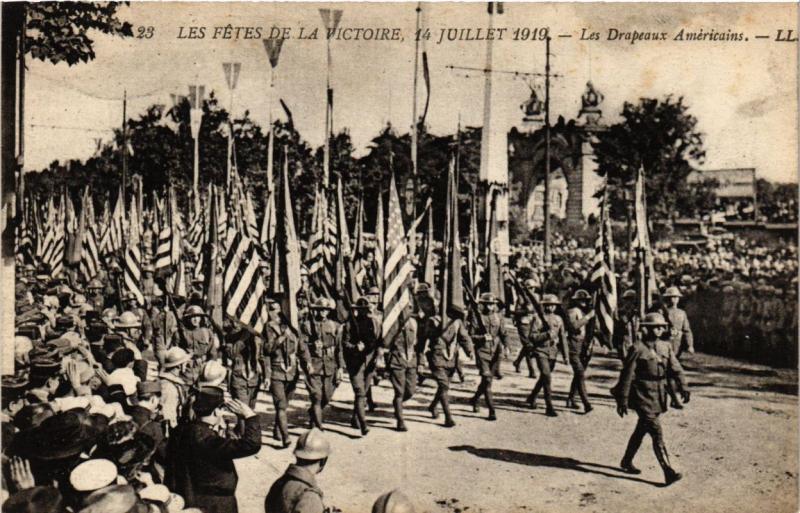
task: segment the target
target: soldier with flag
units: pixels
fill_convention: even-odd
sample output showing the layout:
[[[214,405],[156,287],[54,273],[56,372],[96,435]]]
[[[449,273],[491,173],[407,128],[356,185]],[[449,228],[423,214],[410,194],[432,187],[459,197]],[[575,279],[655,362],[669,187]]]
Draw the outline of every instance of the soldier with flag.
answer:
[[[544,309],[544,319],[537,315],[533,316],[530,323],[529,331],[526,337],[531,351],[535,357],[540,371],[540,376],[536,383],[527,400],[532,409],[536,409],[536,400],[539,392],[543,389],[546,406],[546,415],[550,417],[558,416],[552,404],[551,393],[551,374],[554,369],[558,353],[562,354],[564,364],[568,363],[568,351],[567,339],[563,319],[556,313],[556,309],[560,302],[556,294],[545,294],[541,302]]]
[[[480,374],[481,380],[478,388],[472,397],[470,403],[475,413],[479,412],[478,402],[482,394],[485,398],[489,412],[488,420],[495,421],[496,415],[492,389],[493,378],[498,374],[502,355],[508,352],[508,344],[503,317],[497,311],[498,299],[490,292],[481,294],[479,300],[480,310],[477,315],[481,318],[476,324],[481,327],[481,333],[473,334],[472,339],[475,345],[476,364]]]
[[[568,336],[569,360],[573,370],[573,378],[566,404],[567,408],[577,409],[573,396],[577,392],[583,404],[585,413],[591,412],[593,408],[588,399],[585,383],[585,365],[583,359],[585,345],[591,342],[587,337],[587,325],[595,316],[595,312],[589,305],[591,298],[590,294],[584,289],[578,289],[571,298],[572,306],[567,310],[566,325]]]
[[[358,428],[364,436],[369,432],[365,414],[367,398],[375,368],[378,349],[381,343],[381,320],[373,312],[369,302],[366,298],[362,297],[355,302],[355,315],[351,312],[350,321],[345,325],[345,329],[342,339],[342,348],[343,356],[355,397],[351,424],[354,428]]]
[[[449,406],[449,397],[450,381],[456,370],[456,360],[460,345],[468,357],[472,356],[473,343],[463,320],[460,316],[454,316],[449,320],[447,325],[443,326],[439,315],[432,317],[430,346],[428,351],[432,374],[437,383],[437,391],[428,409],[434,419],[438,418],[437,404],[441,403],[445,418],[444,426],[449,428],[456,425],[452,418]]]
[[[329,318],[329,314],[337,308],[332,299],[321,297],[311,306],[312,316],[301,325],[301,337],[307,348],[303,353],[304,357],[301,364],[306,375],[306,383],[311,401],[310,412],[310,426],[323,430],[323,410],[332,399],[336,387],[341,381],[344,365],[342,350],[342,325]]]

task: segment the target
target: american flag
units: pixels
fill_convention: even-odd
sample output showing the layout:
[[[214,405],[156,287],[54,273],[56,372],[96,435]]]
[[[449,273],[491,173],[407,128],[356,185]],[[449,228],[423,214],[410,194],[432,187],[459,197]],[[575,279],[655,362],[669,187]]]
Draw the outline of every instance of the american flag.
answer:
[[[120,188],[115,206],[108,226],[101,242],[101,254],[105,255],[116,252],[122,249],[123,245],[124,229],[124,199],[122,193],[122,189]]]
[[[388,230],[386,240],[386,253],[388,257],[385,263],[383,274],[385,286],[383,294],[383,307],[384,315],[382,327],[383,338],[388,341],[394,332],[401,328],[405,320],[405,309],[410,303],[409,283],[413,268],[408,258],[405,236],[406,232],[403,225],[402,216],[399,199],[394,177],[392,176],[390,184],[388,219]]]
[[[261,277],[260,258],[252,239],[241,231],[231,228],[231,232],[228,237],[231,242],[224,260],[223,286],[225,305],[225,313],[229,316],[261,333],[267,321],[267,314],[266,303],[262,300],[266,292],[265,280]]]
[[[97,273],[100,267],[100,255],[95,228],[96,220],[94,213],[93,202],[90,194],[88,188],[83,197],[82,220],[82,239],[81,243],[82,247],[81,257],[79,269],[87,282],[93,278]]]
[[[606,188],[604,187],[602,193],[602,197],[600,205],[600,220],[592,273],[591,278],[595,291],[595,312],[599,338],[602,344],[611,348],[614,325],[614,318],[617,307],[616,277],[614,273],[614,251]]]
[[[309,238],[305,264],[308,269],[309,278],[319,294],[331,292],[334,280],[333,257],[335,253],[335,212],[329,212],[328,203],[325,193],[322,189],[317,189],[315,197],[315,203],[312,222],[313,230]]]
[[[141,238],[140,229],[139,214],[137,210],[137,202],[132,200],[129,219],[129,232],[125,247],[123,267],[123,280],[125,289],[134,295],[140,305],[144,305],[144,298],[141,286],[141,251],[140,244]]]
[[[47,234],[44,242],[42,258],[42,262],[48,265],[51,270],[51,276],[55,277],[59,275],[63,269],[65,254],[65,206],[66,202],[63,196],[57,211],[53,206],[51,201],[48,211]]]
[[[181,235],[179,227],[177,225],[177,206],[173,189],[170,187],[168,191],[168,202],[163,211],[161,231],[159,231],[157,248],[155,258],[154,270],[163,269],[177,264],[180,259],[181,251]]]

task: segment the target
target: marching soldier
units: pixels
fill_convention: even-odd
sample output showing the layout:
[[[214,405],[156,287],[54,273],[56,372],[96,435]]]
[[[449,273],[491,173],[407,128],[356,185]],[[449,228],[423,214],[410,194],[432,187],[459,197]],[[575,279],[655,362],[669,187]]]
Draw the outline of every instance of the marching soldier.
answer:
[[[255,407],[259,387],[264,377],[264,364],[262,360],[263,344],[261,338],[243,328],[229,332],[228,341],[224,350],[230,369],[230,382],[229,391],[232,397],[246,404],[251,408]]]
[[[585,364],[583,360],[584,346],[590,342],[587,338],[586,325],[594,317],[595,313],[589,306],[591,297],[585,289],[578,289],[571,298],[573,305],[567,312],[566,326],[568,335],[569,360],[573,370],[573,378],[566,404],[568,408],[577,409],[574,399],[574,393],[578,393],[587,414],[594,409],[589,402],[585,384]]]
[[[479,412],[478,402],[482,394],[485,398],[489,411],[488,420],[496,421],[496,414],[492,391],[492,379],[498,374],[502,355],[508,351],[508,345],[503,318],[497,311],[498,300],[491,292],[481,294],[479,299],[481,323],[487,332],[472,337],[475,344],[476,363],[481,377],[481,381],[477,390],[471,399],[470,403],[475,413]]]
[[[405,322],[390,340],[384,340],[384,344],[388,349],[388,361],[389,375],[394,391],[393,405],[397,424],[397,430],[401,432],[407,431],[403,416],[403,402],[411,398],[416,391],[417,377],[418,356],[416,349],[418,338],[418,323],[411,314],[410,307],[406,307],[404,318]]]
[[[544,390],[546,409],[546,415],[552,417],[558,416],[552,404],[551,391],[551,374],[554,370],[558,353],[562,354],[564,363],[567,364],[568,346],[563,320],[556,312],[556,307],[561,303],[555,294],[545,294],[542,300],[542,305],[545,311],[544,322],[537,316],[532,317],[527,338],[531,352],[535,356],[540,373],[539,378],[527,401],[532,409],[536,409],[536,401],[539,391]]]
[[[301,361],[307,378],[307,386],[311,401],[310,414],[311,426],[322,430],[323,418],[323,409],[331,400],[336,387],[341,381],[344,364],[341,347],[342,335],[342,327],[336,322],[328,318],[329,313],[336,308],[334,301],[324,297],[319,299],[312,306],[312,318],[306,321],[301,327],[302,336],[305,341],[308,351],[304,353],[305,359]]]
[[[381,334],[381,321],[372,313],[370,302],[366,298],[362,297],[355,302],[355,315],[347,325],[347,333],[342,339],[344,359],[354,393],[354,408],[351,423],[354,427],[359,429],[364,437],[369,431],[366,420],[366,399],[372,380],[372,375],[375,371],[376,360]]]
[[[276,414],[275,419],[279,441],[284,449],[290,445],[287,410],[289,402],[297,384],[299,373],[298,361],[302,359],[307,361],[311,358],[307,353],[307,348],[289,328],[280,315],[280,305],[272,300],[269,304],[269,320],[266,332],[266,341],[264,347],[264,362],[267,374],[265,380],[271,394]]]
[[[330,510],[323,505],[323,493],[316,481],[316,474],[322,472],[326,465],[331,452],[331,448],[323,433],[311,428],[300,436],[294,451],[296,463],[290,465],[282,476],[272,484],[265,498],[264,509],[265,513],[323,513]]]
[[[528,374],[531,379],[536,377],[533,364],[533,351],[531,345],[525,339],[530,330],[530,325],[532,318],[535,314],[533,305],[523,299],[524,295],[518,297],[518,305],[515,309],[514,320],[522,346],[514,364],[515,371],[519,373],[522,360],[525,360],[528,370]],[[538,283],[533,279],[530,278],[525,281],[524,285],[528,292],[537,300],[539,296],[537,292]]]
[[[445,427],[452,427],[456,425],[452,418],[449,406],[449,393],[450,381],[456,370],[456,362],[459,344],[470,358],[472,353],[472,341],[461,317],[457,316],[449,319],[447,326],[442,326],[441,317],[435,315],[432,319],[432,333],[430,339],[430,346],[428,351],[432,374],[437,383],[437,391],[428,409],[434,419],[438,418],[437,404],[441,403],[445,416]]]
[[[191,371],[192,382],[196,381],[206,361],[216,359],[220,344],[215,334],[208,328],[202,325],[203,319],[207,316],[199,305],[190,305],[184,310],[183,319],[185,326],[182,330],[176,331],[175,335],[179,338],[174,344],[186,350],[192,355],[193,363]]]
[[[426,349],[432,328],[431,325],[432,319],[436,314],[436,308],[435,301],[430,292],[430,285],[424,282],[419,282],[415,288],[415,298],[417,321],[417,341],[415,346],[417,367],[417,385],[421,385],[425,379],[421,371],[420,367],[423,361],[422,356],[426,354]]]
[[[134,312],[140,320],[142,325],[142,341],[144,348],[149,348],[151,343],[153,330],[151,320],[145,309],[138,303],[138,300],[135,294],[129,292],[124,295],[122,304],[124,309],[125,310]]]
[[[651,436],[656,457],[664,473],[667,486],[681,479],[682,475],[672,468],[664,441],[659,416],[667,411],[666,379],[669,374],[676,375],[684,402],[689,402],[690,398],[682,368],[674,353],[670,342],[661,340],[669,326],[662,314],[655,312],[646,315],[640,324],[642,328],[642,341],[635,343],[625,361],[615,393],[618,400],[617,411],[621,417],[627,414],[629,407],[636,411],[639,418],[620,465],[623,471],[632,474],[640,474],[640,470],[634,466],[633,460],[646,433]]]
[[[666,311],[666,318],[670,326],[670,330],[668,334],[671,345],[676,358],[679,359],[685,348],[690,354],[694,354],[693,335],[686,312],[682,309],[678,307],[682,295],[680,291],[677,287],[670,287],[665,292],[663,296],[667,302]],[[675,377],[668,377],[667,385],[672,407],[678,409],[683,409],[678,399],[673,382]]]

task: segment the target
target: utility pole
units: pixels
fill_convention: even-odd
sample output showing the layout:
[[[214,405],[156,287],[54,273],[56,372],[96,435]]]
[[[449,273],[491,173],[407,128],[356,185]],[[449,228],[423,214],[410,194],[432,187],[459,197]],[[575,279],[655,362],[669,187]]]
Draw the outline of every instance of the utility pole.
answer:
[[[545,268],[549,267],[551,260],[550,205],[550,172],[551,168],[550,155],[550,53],[550,37],[549,34],[546,38],[545,84],[545,165],[544,198],[543,210],[544,216],[544,258]]]

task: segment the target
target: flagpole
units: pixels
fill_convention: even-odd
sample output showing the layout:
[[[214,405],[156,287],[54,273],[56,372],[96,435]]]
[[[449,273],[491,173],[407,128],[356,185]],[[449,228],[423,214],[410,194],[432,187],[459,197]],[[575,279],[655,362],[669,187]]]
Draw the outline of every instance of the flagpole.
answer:
[[[413,191],[411,213],[412,211],[412,219],[416,219],[416,206],[417,190],[418,186],[417,182],[418,164],[418,121],[417,117],[418,99],[418,77],[419,55],[419,37],[421,13],[421,2],[418,2],[416,9],[416,29],[414,62],[413,83],[412,125],[411,140],[411,152]],[[416,230],[410,236],[410,247],[412,254],[416,254]]]
[[[273,194],[273,188],[274,144],[274,133],[272,109],[274,81],[274,68],[270,64],[269,73],[268,106],[268,125],[269,129],[268,138],[267,178],[267,188],[268,194]]]
[[[550,173],[551,169],[550,154],[550,39],[549,34],[546,38],[546,54],[545,77],[545,165],[544,198],[543,210],[544,216],[544,259],[546,268],[550,265],[551,261],[550,205]]]
[[[327,55],[326,78],[325,103],[325,125],[324,144],[323,167],[323,185],[326,192],[329,184],[330,160],[330,140],[332,120],[332,106],[330,101],[331,91],[330,84],[332,61],[330,42],[330,38],[326,38],[326,49]]]
[[[122,139],[122,178],[123,200],[124,202],[126,198],[127,188],[127,172],[128,168],[127,149],[127,90],[124,90],[123,101]]]

